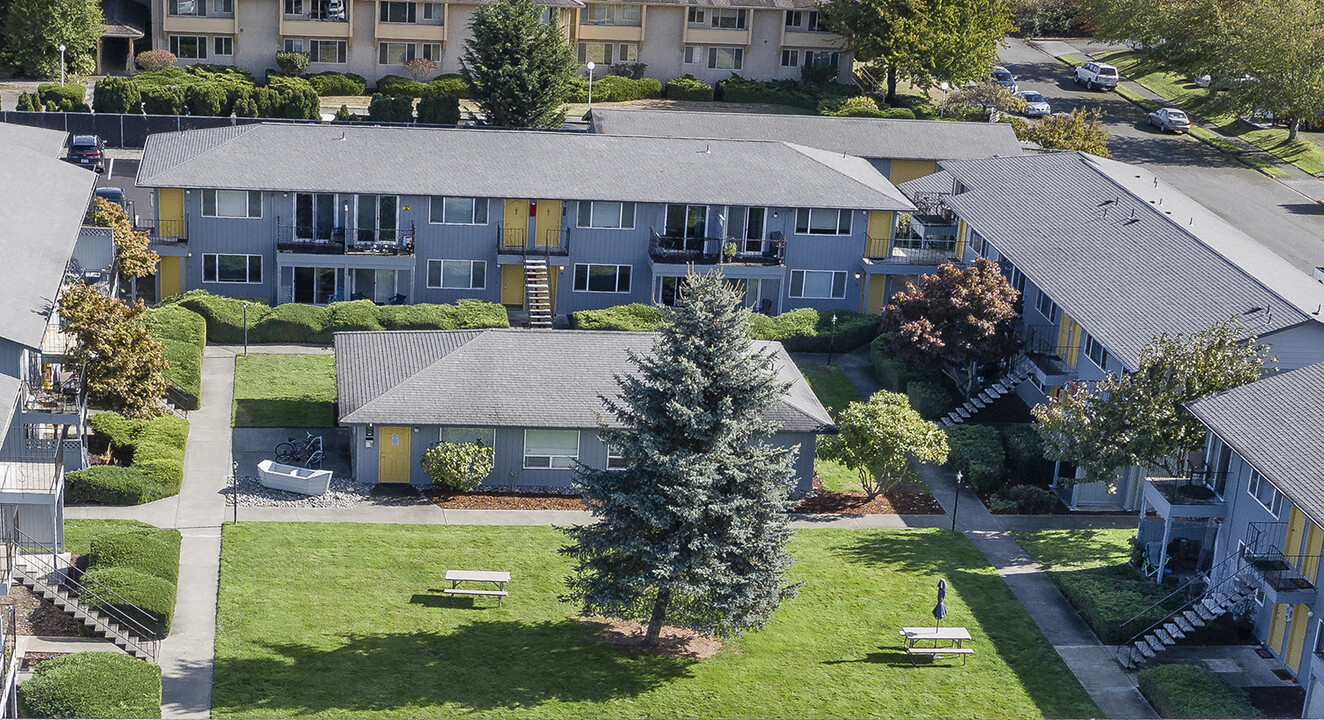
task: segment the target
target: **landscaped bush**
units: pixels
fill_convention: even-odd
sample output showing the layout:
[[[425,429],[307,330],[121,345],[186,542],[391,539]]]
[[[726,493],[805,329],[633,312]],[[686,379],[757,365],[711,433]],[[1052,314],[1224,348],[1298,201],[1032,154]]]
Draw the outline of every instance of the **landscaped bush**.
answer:
[[[462,299],[453,304],[423,304],[400,306],[377,306],[376,311],[377,320],[386,330],[434,330],[500,328],[509,327],[508,314],[501,305],[473,299]]]
[[[437,92],[449,94],[459,99],[467,97],[468,92],[468,88],[467,84],[461,76],[457,74],[444,74],[427,83],[426,89],[424,95],[430,92]]]
[[[307,76],[305,78],[315,90],[319,96],[359,96],[366,93],[366,79],[357,74],[328,71]]]
[[[912,408],[927,420],[935,421],[952,411],[955,405],[955,400],[944,385],[926,380],[915,380],[906,384],[906,394]]]
[[[1164,665],[1142,670],[1137,675],[1139,689],[1162,718],[1257,718],[1261,716],[1243,689],[1233,686],[1216,673],[1191,665]]]
[[[123,114],[140,112],[142,99],[140,90],[135,82],[128,78],[118,77],[106,77],[96,83],[93,93],[93,109],[98,113],[114,113]]]
[[[417,107],[417,122],[422,123],[452,125],[458,124],[460,117],[460,113],[458,96],[450,93],[436,90],[428,90],[419,101]]]
[[[413,108],[413,98],[407,95],[391,96],[379,93],[373,95],[369,105],[368,114],[369,119],[379,122],[410,123],[414,121]]]
[[[426,84],[413,79],[392,75],[388,75],[378,79],[375,93],[391,97],[403,97],[418,98],[422,96],[426,90]]]
[[[301,75],[307,68],[311,59],[307,53],[299,52],[283,52],[276,52],[275,58],[277,65],[282,72],[294,76]]]
[[[88,571],[87,575],[120,597],[110,593],[90,599],[88,603],[93,609],[105,607],[112,608],[121,616],[126,616],[143,628],[154,637],[164,637],[169,634],[175,606],[177,588],[175,584],[144,571],[128,566],[112,566]]]
[[[377,306],[371,300],[357,300],[333,303],[326,307],[324,324],[316,342],[330,343],[334,332],[383,330],[383,326],[378,319],[375,312]]]
[[[23,717],[62,718],[161,718],[162,675],[160,666],[123,654],[100,651],[90,651],[52,658],[35,666],[32,677],[18,687],[20,712]]]
[[[1134,634],[1167,616],[1171,610],[1160,607],[1150,608],[1164,598],[1168,591],[1150,581],[1144,581],[1126,565],[1115,568],[1098,568],[1068,573],[1060,573],[1055,577],[1064,594],[1104,644],[1118,644],[1130,639]],[[1142,613],[1147,613],[1123,629],[1122,625]]]
[[[849,97],[858,94],[858,90],[850,86],[834,83],[822,84],[799,82],[791,80],[759,81],[748,80],[734,73],[729,79],[719,82],[716,88],[718,98],[728,102],[777,104],[792,105],[817,112],[824,100]]]
[[[910,382],[923,381],[945,385],[943,376],[935,369],[909,365],[888,354],[885,349],[887,338],[880,336],[870,342],[870,359],[876,374],[884,389],[894,392],[906,392]]]
[[[300,343],[315,342],[314,338],[321,334],[326,323],[327,313],[325,308],[312,305],[296,303],[285,303],[275,307],[254,325],[250,319],[249,341],[259,343]]]
[[[183,409],[194,410],[200,408],[201,376],[201,367],[206,341],[206,323],[200,315],[178,305],[169,305],[150,309],[142,316],[144,322],[163,345],[168,365],[164,374],[168,383],[167,392],[172,402]]]
[[[1048,514],[1057,506],[1057,498],[1052,492],[1044,488],[1031,485],[1015,485],[1000,489],[993,496],[994,501],[991,509],[995,512],[1027,514]],[[1010,503],[1010,509],[1005,508]]]
[[[268,89],[275,91],[277,97],[276,106],[265,116],[292,119],[318,119],[320,115],[320,101],[316,91],[306,79],[274,76],[269,79]]]
[[[111,567],[130,567],[174,584],[178,582],[181,537],[179,531],[171,529],[145,528],[135,531],[102,535],[92,539],[89,557],[89,570],[101,569]]]
[[[1051,483],[1054,463],[1044,458],[1043,440],[1038,431],[1031,425],[1011,425],[1000,428],[1000,432],[1005,452],[1008,482],[1038,485],[1046,485]]]
[[[801,308],[775,317],[758,314],[751,315],[751,332],[756,339],[781,341],[788,352],[827,352],[830,348],[836,352],[849,352],[870,342],[876,336],[880,316],[845,310],[839,310],[819,312],[808,308]],[[834,340],[832,317],[837,317]]]
[[[963,473],[964,478],[975,491],[982,493],[992,493],[1003,487],[1004,454],[997,429],[983,425],[961,424],[946,428],[950,450],[948,462],[952,468]]]
[[[688,74],[682,77],[672,79],[666,84],[665,93],[667,98],[673,100],[710,101],[714,100],[714,90],[712,86],[696,78],[692,75]]]
[[[916,119],[916,113],[911,109],[903,107],[894,107],[880,110],[877,116],[881,118],[904,119]]]
[[[190,114],[197,116],[220,116],[228,114],[227,106],[229,98],[227,91],[222,85],[208,83],[206,84],[194,84],[186,86],[184,90],[185,103]]]
[[[570,317],[570,326],[575,329],[649,332],[656,331],[666,320],[666,311],[662,308],[641,303],[631,303],[598,310],[585,310],[572,313]]]
[[[178,58],[167,50],[159,50],[150,50],[138,53],[135,58],[136,63],[139,69],[145,71],[158,71],[172,65]]]
[[[166,415],[148,420],[127,419],[115,413],[94,414],[89,421],[94,432],[108,440],[114,447],[131,449],[132,459],[128,467],[112,466],[96,466],[83,470],[71,472],[66,475],[66,500],[71,503],[129,505],[140,504],[178,494],[183,478],[183,462],[188,432],[188,421],[173,415]]]
[[[184,97],[182,88],[172,87],[165,87],[148,86],[140,88],[144,112],[149,115],[178,115],[184,112]]]
[[[215,343],[235,344],[243,342],[244,305],[245,301],[213,294],[204,290],[193,290],[162,300],[158,307],[176,304],[200,315],[206,323],[207,341]],[[262,300],[248,300],[247,314],[250,331],[254,325],[271,312],[271,308]]]
[[[84,470],[70,472],[66,474],[65,498],[68,503],[77,504],[120,505],[139,505],[158,499],[153,491],[152,484],[141,471],[131,467],[97,465]]]
[[[86,89],[81,83],[71,82],[64,85],[56,83],[48,83],[40,84],[37,89],[37,100],[46,107],[53,103],[58,111],[65,112],[90,112],[90,108],[86,105],[85,100]]]
[[[661,82],[653,78],[644,78],[636,80],[616,75],[608,75],[593,81],[593,101],[598,102],[619,102],[660,97],[662,90]],[[567,97],[568,102],[587,102],[588,81],[584,78],[573,78],[570,91]]]

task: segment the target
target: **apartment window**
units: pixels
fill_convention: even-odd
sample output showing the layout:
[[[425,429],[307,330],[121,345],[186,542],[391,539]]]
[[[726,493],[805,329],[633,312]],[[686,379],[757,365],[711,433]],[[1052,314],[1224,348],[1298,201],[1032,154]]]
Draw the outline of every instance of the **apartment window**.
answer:
[[[738,249],[747,252],[762,252],[766,229],[766,209],[761,207],[728,206],[726,214],[726,236],[743,242]]]
[[[304,13],[306,2],[310,2],[313,0],[285,0],[284,5],[284,11],[286,15],[303,15]]]
[[[820,299],[841,299],[845,297],[846,281],[847,273],[843,271],[820,271],[792,270],[789,295],[793,298]]]
[[[577,46],[577,54],[579,63],[584,64],[590,61],[603,65],[609,65],[615,62],[629,62],[636,61],[638,56],[638,43],[620,43],[580,42]]]
[[[787,11],[785,18],[785,26],[789,28],[793,28],[801,26],[803,22],[803,15],[802,11]]]
[[[381,42],[379,46],[379,55],[378,64],[383,65],[402,65],[407,61],[416,57],[414,43],[390,42]]]
[[[525,430],[524,441],[524,455],[523,468],[528,469],[573,469],[578,460],[579,450],[579,430]]]
[[[623,293],[630,293],[631,275],[631,265],[624,265],[576,264],[574,272],[574,290],[578,292]]]
[[[309,39],[299,41],[301,46],[306,47],[310,62],[319,63],[335,63],[342,64],[346,62],[347,42],[342,40],[325,40]]]
[[[417,4],[413,2],[398,2],[387,1],[379,3],[379,21],[385,23],[417,23]]]
[[[839,53],[835,51],[829,51],[823,50],[819,51],[809,50],[805,50],[805,66],[822,67],[838,66],[839,58]]]
[[[712,28],[723,29],[746,29],[747,10],[743,9],[725,8],[714,8],[710,10],[710,18],[709,23]]]
[[[578,206],[578,228],[627,229],[633,229],[635,224],[635,203],[625,202],[579,201]]]
[[[1205,465],[1210,477],[1206,484],[1213,488],[1220,498],[1225,497],[1226,484],[1231,463],[1232,450],[1216,435],[1209,433],[1209,438],[1205,456]]]
[[[485,288],[486,261],[456,260],[429,260],[427,283],[429,288],[468,290],[481,290]]]
[[[262,256],[258,255],[228,254],[203,254],[203,282],[226,283],[262,283]]]
[[[606,468],[610,470],[617,470],[629,468],[623,453],[619,447],[607,443],[607,457]]]
[[[422,3],[424,20],[428,21],[432,21],[436,24],[444,24],[444,10],[443,3],[437,2]]]
[[[1275,518],[1280,517],[1283,500],[1283,494],[1256,470],[1252,470],[1248,485],[1248,493],[1270,512]]]
[[[205,8],[204,4],[205,0],[169,0],[167,6],[167,13],[172,16],[192,16],[205,15]]]
[[[1059,318],[1059,308],[1046,293],[1041,290],[1038,293],[1036,307],[1039,313],[1051,323],[1056,323]]]
[[[445,443],[477,443],[487,448],[493,448],[495,444],[495,429],[478,427],[441,427],[439,434],[439,441]]]
[[[820,19],[820,15],[818,11],[787,11],[786,15],[785,24],[786,28],[820,32],[826,32],[827,28],[822,23]]]
[[[202,215],[206,217],[245,218],[261,218],[261,191],[223,190],[202,190],[202,196],[203,206]]]
[[[781,67],[799,67],[799,50],[791,49],[783,49],[781,56]]]
[[[642,5],[632,4],[588,3],[580,13],[580,24],[594,25],[640,26],[642,17]]]
[[[851,210],[846,210],[813,208],[815,209],[802,208],[797,211],[797,221],[796,230],[797,234],[822,235],[849,235],[851,231]]]
[[[1023,294],[1026,281],[1025,275],[1009,261],[1004,258],[1001,263],[1003,273],[1012,287]]]
[[[339,299],[340,269],[331,267],[296,266],[291,268],[286,276],[292,280],[291,297],[292,302],[319,305],[326,305]]]
[[[1108,356],[1106,349],[1091,335],[1087,335],[1085,345],[1085,352],[1087,357],[1097,365],[1100,369],[1106,369],[1106,365]]]
[[[684,48],[684,57],[683,62],[686,64],[702,64],[704,56],[704,47],[695,45],[686,45]]]
[[[469,225],[486,225],[488,221],[488,202],[487,198],[443,197],[435,196],[430,198],[430,223]]]
[[[212,15],[233,15],[233,0],[212,0]]]
[[[708,57],[708,69],[726,69],[739,70],[743,68],[743,48],[735,47],[710,47]]]
[[[668,238],[701,239],[706,237],[706,222],[708,211],[708,205],[668,205],[666,211],[664,233]]]
[[[173,35],[169,37],[170,51],[180,59],[207,59],[207,38],[203,36],[185,36]]]
[[[821,32],[827,32],[828,29],[821,19],[821,14],[817,11],[808,11],[806,15],[807,26],[810,31]]]
[[[286,38],[284,41],[284,52],[302,53],[305,52],[305,40],[300,38]]]
[[[214,38],[213,50],[215,56],[229,56],[233,55],[233,38],[230,36],[218,36]]]
[[[430,60],[440,64],[442,60],[442,52],[440,43],[423,43],[421,46],[421,54],[424,59]]]
[[[703,8],[695,7],[689,7],[687,15],[687,22],[691,25],[703,25],[705,22],[705,11]]]

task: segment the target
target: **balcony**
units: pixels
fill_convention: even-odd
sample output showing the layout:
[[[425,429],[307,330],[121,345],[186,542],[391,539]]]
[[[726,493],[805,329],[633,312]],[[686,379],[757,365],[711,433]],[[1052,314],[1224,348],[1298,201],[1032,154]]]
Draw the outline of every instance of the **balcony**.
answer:
[[[762,247],[757,250],[748,250],[748,244],[757,241],[746,241],[735,238],[686,238],[662,235],[650,230],[649,254],[654,263],[770,267],[784,266],[786,241],[782,233],[774,231],[766,242],[759,243]]]
[[[76,374],[68,373],[70,377],[58,386],[47,387],[42,384],[24,381],[20,389],[20,407],[26,423],[40,423],[81,426],[86,416],[87,400]]]
[[[1318,597],[1317,578],[1321,556],[1286,553],[1282,550],[1286,540],[1287,522],[1253,522],[1248,525],[1246,535],[1241,548],[1242,559],[1246,566],[1259,580],[1267,602],[1275,604],[1313,604]]]
[[[58,501],[63,490],[65,441],[57,438],[26,438],[21,453],[0,459],[0,503],[39,504],[50,504],[53,500]]]
[[[527,228],[507,228],[497,225],[497,253],[505,255],[526,255],[565,256],[569,254],[570,229],[548,229],[540,234],[535,230],[532,238]]]
[[[936,266],[955,261],[956,243],[954,239],[927,239],[920,237],[903,237],[891,238],[867,236],[866,241],[865,257],[871,264]]]
[[[306,0],[292,3],[287,0],[285,10],[294,10],[294,12],[282,12],[279,25],[280,34],[318,38],[349,38],[351,34],[349,0]]]
[[[277,251],[281,253],[293,253],[339,255],[413,256],[415,231],[413,224],[407,229],[388,229],[384,230],[357,228],[333,227],[292,226],[278,223]]]
[[[187,224],[185,220],[155,220],[150,219],[140,220],[135,229],[147,233],[150,241],[155,244],[177,245],[187,243]]]
[[[1057,345],[1060,329],[1055,325],[1027,325],[1022,329],[1026,356],[1031,361],[1035,375],[1039,382],[1049,386],[1062,385],[1075,379],[1077,375],[1077,368],[1067,358],[1079,357],[1081,350],[1079,346],[1061,346]]]
[[[1148,478],[1144,488],[1145,501],[1163,518],[1178,517],[1207,517],[1222,518],[1227,516],[1227,503],[1217,496],[1210,484],[1213,480],[1212,473],[1193,472],[1189,478]]]

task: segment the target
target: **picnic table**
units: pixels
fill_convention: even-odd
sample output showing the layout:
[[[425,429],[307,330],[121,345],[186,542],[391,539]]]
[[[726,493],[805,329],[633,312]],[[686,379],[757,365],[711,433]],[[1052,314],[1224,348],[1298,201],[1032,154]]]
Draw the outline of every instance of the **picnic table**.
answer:
[[[442,589],[442,592],[451,596],[460,595],[491,596],[497,597],[500,608],[503,598],[509,595],[504,586],[510,581],[510,572],[500,571],[446,570],[444,579],[451,582],[451,587]],[[487,589],[462,588],[457,585],[462,582],[489,583],[496,585],[497,589],[493,590]]]
[[[969,631],[963,627],[932,628],[928,627],[904,627],[899,632],[906,652],[914,665],[916,655],[925,655],[935,658],[945,655],[960,655],[964,664],[967,657],[975,653],[973,649],[963,647],[964,641],[971,639]],[[932,646],[921,646],[917,644],[924,641],[932,641]]]

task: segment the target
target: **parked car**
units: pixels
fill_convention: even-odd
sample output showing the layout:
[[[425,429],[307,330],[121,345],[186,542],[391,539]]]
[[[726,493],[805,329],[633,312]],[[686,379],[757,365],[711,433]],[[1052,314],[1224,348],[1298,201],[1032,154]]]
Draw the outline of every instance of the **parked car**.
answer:
[[[990,80],[1000,85],[1012,93],[1017,93],[1018,87],[1015,78],[1009,71],[1004,68],[996,65],[990,75]]]
[[[1023,114],[1027,117],[1043,117],[1051,114],[1051,107],[1044,97],[1038,91],[1028,90],[1018,92],[1017,95],[1026,101],[1026,108]]]
[[[1204,74],[1193,79],[1193,83],[1198,87],[1203,88],[1209,88],[1212,83],[1212,77],[1208,74]]]
[[[1073,80],[1076,84],[1084,84],[1086,88],[1092,90],[1098,87],[1105,90],[1115,89],[1120,77],[1115,66],[1094,62],[1090,62],[1084,65],[1076,67],[1074,71]]]
[[[99,173],[103,171],[103,165],[105,144],[103,140],[95,135],[74,135],[70,141],[66,160],[72,163],[92,169]]]
[[[95,189],[94,196],[102,199],[114,204],[118,205],[127,212],[128,208],[126,197],[123,188],[111,186],[103,186]]]
[[[1148,114],[1148,123],[1162,132],[1172,131],[1170,132],[1180,133],[1189,131],[1191,124],[1189,117],[1182,110],[1175,108],[1161,108]]]

